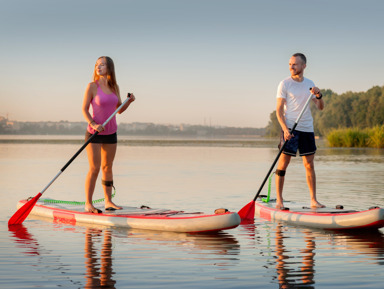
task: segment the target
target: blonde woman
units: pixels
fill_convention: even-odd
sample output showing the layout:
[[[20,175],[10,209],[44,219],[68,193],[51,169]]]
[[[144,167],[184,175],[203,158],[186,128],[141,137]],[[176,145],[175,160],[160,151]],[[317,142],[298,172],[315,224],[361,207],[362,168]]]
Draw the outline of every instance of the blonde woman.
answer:
[[[85,212],[96,213],[101,213],[101,210],[95,208],[92,203],[93,195],[100,168],[102,173],[102,181],[104,193],[106,210],[116,210],[123,209],[112,202],[113,173],[112,169],[117,147],[117,124],[115,116],[103,127],[102,125],[108,118],[122,103],[118,86],[116,80],[115,70],[113,60],[109,57],[103,56],[97,59],[94,70],[93,82],[89,83],[86,89],[83,101],[82,109],[83,115],[88,123],[87,131],[85,138],[86,140],[98,130],[99,133],[86,148],[89,162],[89,170],[86,177],[85,188],[86,201],[85,208]],[[129,94],[130,100],[120,109],[119,114],[125,111],[135,99],[134,94]],[[92,115],[88,112],[92,106]]]

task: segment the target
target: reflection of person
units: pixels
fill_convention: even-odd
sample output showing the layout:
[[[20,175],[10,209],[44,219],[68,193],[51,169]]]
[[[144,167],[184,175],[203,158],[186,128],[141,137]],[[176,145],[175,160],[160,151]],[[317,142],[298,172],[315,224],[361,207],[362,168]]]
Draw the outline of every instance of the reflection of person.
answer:
[[[283,289],[300,287],[304,285],[306,289],[307,288],[315,288],[311,285],[315,283],[314,278],[314,273],[315,255],[314,251],[316,247],[314,238],[310,233],[304,232],[306,235],[304,239],[307,248],[300,250],[303,256],[302,257],[302,262],[303,266],[298,269],[290,269],[289,266],[291,264],[297,265],[298,263],[296,259],[297,256],[290,256],[286,254],[291,251],[286,249],[284,245],[284,241],[285,237],[282,230],[283,226],[279,225],[276,228],[276,263],[277,277],[279,284],[279,288]],[[299,281],[294,279],[301,276],[301,285]]]
[[[292,156],[296,156],[297,149],[302,157],[304,166],[306,170],[306,176],[307,182],[310,192],[312,207],[326,207],[318,202],[316,196],[316,178],[314,166],[314,158],[316,150],[315,140],[312,115],[309,106],[304,112],[293,134],[290,131],[303,108],[311,92],[313,95],[313,101],[318,109],[323,110],[324,103],[320,89],[316,87],[312,81],[304,77],[304,70],[306,67],[306,57],[300,53],[296,53],[290,58],[289,67],[292,76],[280,82],[277,92],[277,106],[276,110],[277,118],[282,129],[281,146],[285,140],[289,140],[279,160],[276,172],[276,187],[277,195],[276,208],[284,208],[282,195],[286,169],[290,162]]]
[[[94,247],[93,236],[97,237],[101,235],[102,231],[95,229],[87,228],[85,236],[86,238],[85,244],[86,272],[85,276],[87,281],[85,288],[115,288],[116,281],[112,278],[113,274],[112,263],[112,241],[111,232],[107,230],[104,231],[104,240],[101,253],[100,259],[97,258],[97,251]],[[100,265],[97,261],[101,261]]]
[[[88,84],[85,93],[82,108],[83,115],[88,123],[86,138],[87,139],[98,130],[99,133],[91,142],[87,147],[87,152],[89,164],[89,170],[86,179],[85,189],[86,193],[86,198],[85,211],[93,213],[101,213],[101,211],[95,208],[92,204],[92,199],[95,186],[98,175],[101,167],[102,173],[102,181],[105,199],[105,209],[110,210],[122,209],[113,203],[111,197],[112,193],[113,181],[112,167],[117,147],[117,134],[116,136],[117,127],[116,118],[114,117],[103,127],[102,125],[114,112],[122,103],[118,86],[116,80],[114,65],[112,59],[106,56],[102,56],[97,61],[94,69],[93,82]],[[135,99],[134,94],[130,94],[130,100],[121,109],[119,113],[123,113]],[[89,111],[90,106],[92,106],[92,117]]]

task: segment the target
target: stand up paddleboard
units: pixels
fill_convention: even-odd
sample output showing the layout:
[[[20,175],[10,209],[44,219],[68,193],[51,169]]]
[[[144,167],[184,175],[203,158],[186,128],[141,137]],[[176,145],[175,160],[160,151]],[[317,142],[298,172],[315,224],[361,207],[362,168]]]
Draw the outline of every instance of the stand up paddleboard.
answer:
[[[38,201],[31,211],[31,215],[52,219],[56,222],[64,223],[74,225],[78,223],[83,223],[140,229],[189,233],[213,232],[235,228],[240,224],[240,218],[237,213],[221,210],[221,212],[213,214],[206,214],[199,212],[188,213],[183,211],[179,211],[163,209],[152,209],[146,206],[140,208],[132,207],[125,207],[121,210],[111,211],[105,211],[102,204],[94,206],[104,211],[104,213],[96,214],[84,212],[84,206],[61,203],[49,203],[42,201]],[[28,200],[22,200],[18,202],[18,209],[25,204]]]
[[[281,209],[276,209],[276,200],[270,200],[266,203],[259,199],[255,203],[255,215],[268,220],[281,221],[293,225],[324,229],[338,230],[355,229],[376,229],[384,227],[384,209],[378,207],[374,207],[361,211],[343,209],[342,205],[335,209],[329,208],[314,208],[304,207],[301,205],[285,201],[287,208]]]

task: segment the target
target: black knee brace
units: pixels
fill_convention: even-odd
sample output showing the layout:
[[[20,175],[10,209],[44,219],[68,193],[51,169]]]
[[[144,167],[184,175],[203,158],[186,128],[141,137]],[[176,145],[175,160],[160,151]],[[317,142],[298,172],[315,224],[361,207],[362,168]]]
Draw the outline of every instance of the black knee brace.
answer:
[[[113,181],[108,181],[102,180],[102,185],[107,186],[113,186]]]
[[[114,185],[113,184],[113,179],[112,181],[108,181],[102,180],[102,185],[109,187],[113,187],[115,189]]]
[[[286,172],[287,171],[283,170],[276,169],[276,172],[275,172],[277,176],[284,177]]]

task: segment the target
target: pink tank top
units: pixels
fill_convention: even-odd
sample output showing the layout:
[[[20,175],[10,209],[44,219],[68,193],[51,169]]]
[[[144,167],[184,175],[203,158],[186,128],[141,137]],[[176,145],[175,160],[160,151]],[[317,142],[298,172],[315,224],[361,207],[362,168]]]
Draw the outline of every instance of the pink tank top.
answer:
[[[91,104],[93,112],[92,115],[93,120],[97,123],[102,124],[113,114],[117,107],[118,101],[118,96],[114,93],[108,94],[104,93],[100,87],[97,82],[97,92],[96,96],[92,99]],[[105,125],[105,130],[99,133],[99,135],[107,135],[115,133],[117,130],[117,124],[115,116]],[[92,135],[96,132],[89,124],[87,129]]]

